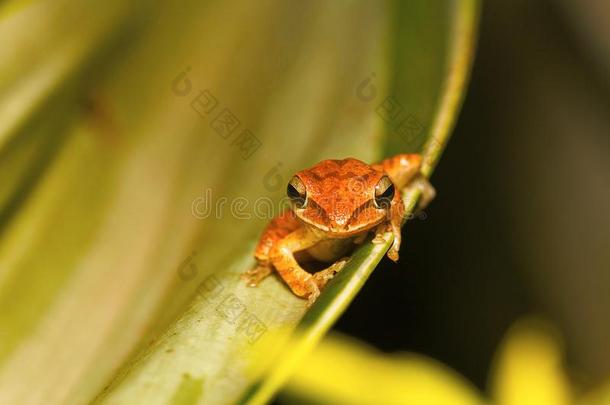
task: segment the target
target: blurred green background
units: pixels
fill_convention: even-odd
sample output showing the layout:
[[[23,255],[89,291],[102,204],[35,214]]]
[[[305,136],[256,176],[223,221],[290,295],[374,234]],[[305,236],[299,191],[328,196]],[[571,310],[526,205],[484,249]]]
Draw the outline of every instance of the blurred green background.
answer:
[[[16,1],[0,4],[0,403],[166,403],[179,404],[269,401],[294,371],[275,403],[383,403],[382,394],[435,395],[431,402],[480,403],[488,398],[502,404],[562,404],[607,384],[610,373],[610,113],[610,6],[602,0],[489,1],[483,4],[477,34],[478,1],[454,0],[291,2],[278,0],[97,2],[92,0]],[[405,226],[400,263],[383,262],[372,272],[384,249],[365,243],[310,311],[274,276],[252,290],[238,276],[252,266],[252,248],[267,219],[222,215],[199,219],[192,206],[211,189],[215,198],[279,201],[291,173],[325,158],[353,156],[369,161],[398,152],[423,151],[432,167],[445,140],[460,101],[473,38],[479,39],[465,101],[451,139],[431,179],[438,192],[435,202]],[[194,111],[191,97],[204,91],[223,112],[227,109],[262,143],[251,157],[233,135],[215,128],[211,112]],[[387,94],[396,96],[412,120],[415,135],[405,141],[374,107]],[[259,336],[235,320],[225,306],[226,296],[258,328]],[[374,76],[378,100],[362,99],[358,85]],[[363,396],[339,398],[351,380]],[[328,338],[306,359],[308,353],[343,312]],[[514,323],[533,315],[549,322]],[[551,395],[536,401],[536,389]],[[359,340],[378,350],[364,349]]]

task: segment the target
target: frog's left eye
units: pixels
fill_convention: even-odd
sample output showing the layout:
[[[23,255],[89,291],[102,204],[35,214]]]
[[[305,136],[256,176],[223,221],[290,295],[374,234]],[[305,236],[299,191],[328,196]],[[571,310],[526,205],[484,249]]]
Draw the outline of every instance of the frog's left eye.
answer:
[[[299,177],[294,176],[290,181],[287,187],[287,195],[293,202],[297,208],[304,208],[307,200],[306,190],[304,185]]]
[[[387,176],[383,176],[375,187],[375,203],[376,207],[382,209],[386,209],[390,207],[393,198],[395,193],[395,188],[393,184]]]

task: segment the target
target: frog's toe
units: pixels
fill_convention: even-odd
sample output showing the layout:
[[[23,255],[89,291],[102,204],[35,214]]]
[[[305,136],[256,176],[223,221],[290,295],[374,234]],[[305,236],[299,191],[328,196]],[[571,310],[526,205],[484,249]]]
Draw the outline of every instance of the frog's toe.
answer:
[[[313,277],[315,281],[318,288],[323,288],[328,281],[334,277],[335,273],[336,272],[331,269],[327,269],[318,272],[313,275]]]
[[[399,254],[398,250],[393,247],[388,250],[387,255],[388,258],[393,261],[396,262],[399,260]]]
[[[426,178],[422,176],[418,176],[414,181],[411,187],[420,189],[421,194],[420,198],[417,204],[417,210],[420,211],[427,207],[431,201],[435,198],[436,194],[436,190]]]
[[[255,287],[265,278],[271,273],[271,267],[266,265],[257,265],[257,266],[241,275],[241,279],[244,280],[249,287]]]
[[[331,265],[331,266],[314,274],[313,277],[319,289],[326,287],[325,286],[338,272],[342,270],[342,269],[349,260],[349,257],[344,257]]]
[[[308,308],[312,306],[319,296],[320,294],[320,290],[316,282],[312,277],[310,285],[309,283],[310,290],[309,294],[307,298],[308,299],[307,306]]]
[[[382,244],[387,242],[386,233],[390,231],[391,231],[391,225],[388,223],[383,223],[379,225],[378,225],[376,229],[375,230],[375,236],[372,241],[372,243],[377,244]]]
[[[382,244],[386,242],[387,241],[383,233],[377,233],[373,239],[372,242],[374,244]]]

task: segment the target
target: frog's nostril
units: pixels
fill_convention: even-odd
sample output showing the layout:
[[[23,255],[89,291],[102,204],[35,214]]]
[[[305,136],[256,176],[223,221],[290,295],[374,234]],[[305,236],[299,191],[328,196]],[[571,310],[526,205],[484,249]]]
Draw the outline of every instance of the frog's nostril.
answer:
[[[347,223],[347,219],[342,217],[341,218],[337,218],[336,221],[337,225],[341,226],[342,227],[346,225]]]
[[[349,229],[349,222],[347,218],[342,217],[340,218],[336,218],[333,222],[331,226],[331,231],[336,232],[343,232]]]

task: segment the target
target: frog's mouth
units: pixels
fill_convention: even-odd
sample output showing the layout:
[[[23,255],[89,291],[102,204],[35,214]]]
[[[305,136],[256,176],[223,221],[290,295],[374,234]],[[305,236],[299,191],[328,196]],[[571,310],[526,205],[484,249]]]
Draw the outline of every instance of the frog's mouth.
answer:
[[[382,223],[385,218],[383,216],[377,221],[356,226],[351,225],[341,226],[342,225],[330,226],[309,221],[308,220],[297,215],[300,220],[307,224],[314,233],[331,238],[347,238],[372,230],[381,223]]]

